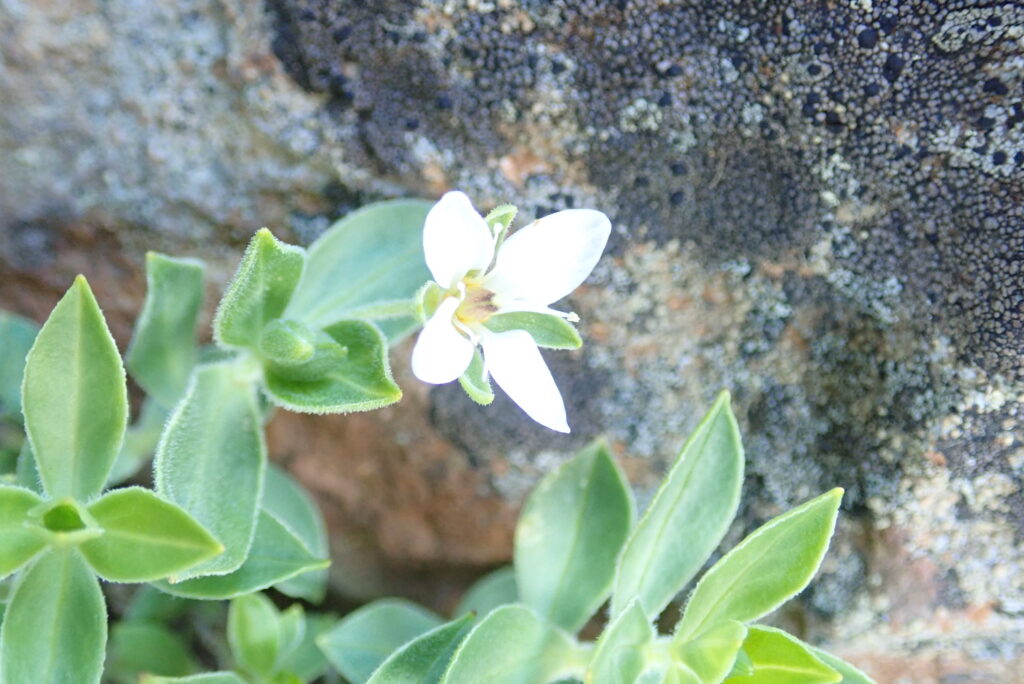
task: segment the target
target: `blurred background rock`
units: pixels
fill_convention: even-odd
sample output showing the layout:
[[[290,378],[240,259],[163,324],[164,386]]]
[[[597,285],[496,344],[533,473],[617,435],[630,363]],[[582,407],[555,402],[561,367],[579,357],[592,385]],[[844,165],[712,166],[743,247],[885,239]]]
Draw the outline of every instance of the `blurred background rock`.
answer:
[[[568,303],[583,318],[584,349],[549,357],[569,405],[572,437],[538,429],[505,399],[479,409],[454,386],[427,390],[406,371],[407,345],[393,355],[407,400],[378,414],[324,419],[281,414],[272,425],[273,452],[315,492],[332,525],[335,593],[355,600],[396,591],[444,608],[474,576],[508,559],[516,509],[537,479],[594,435],[607,434],[644,502],[716,391],[731,388],[749,453],[745,505],[729,544],[764,519],[832,485],[846,486],[845,514],[822,575],[782,619],[790,628],[863,664],[881,682],[1018,682],[1024,654],[1024,429],[1019,421],[1024,389],[1024,7],[1020,3],[844,0],[840,2],[596,0],[266,0],[0,0],[0,305],[41,320],[75,272],[89,276],[123,346],[143,293],[142,252],[151,248],[211,261],[211,297],[229,275],[245,241],[260,226],[306,243],[346,211],[372,199],[464,189],[483,208],[511,200],[527,219],[572,206],[598,207],[614,218],[613,242],[594,276]]]

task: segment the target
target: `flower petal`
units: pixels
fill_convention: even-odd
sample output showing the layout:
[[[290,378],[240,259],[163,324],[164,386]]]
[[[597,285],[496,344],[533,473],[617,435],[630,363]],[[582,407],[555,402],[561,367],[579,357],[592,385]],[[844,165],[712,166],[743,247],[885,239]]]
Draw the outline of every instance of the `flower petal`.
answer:
[[[528,301],[538,305],[550,304],[566,296],[579,286],[595,267],[606,245],[611,229],[610,221],[602,212],[586,209],[572,209],[558,212],[540,219],[511,235],[499,249],[494,269],[485,277],[483,286],[496,293],[495,303],[500,307],[517,302]]]
[[[456,329],[451,319],[460,302],[456,297],[449,297],[444,300],[422,330],[418,338],[412,354],[412,370],[421,381],[433,384],[443,384],[453,381],[467,369],[473,357],[474,345]]]
[[[522,329],[499,333],[483,330],[481,339],[486,367],[491,376],[513,401],[521,407],[532,419],[553,430],[566,433],[570,432],[563,400],[547,366],[530,334]]]
[[[436,281],[445,289],[452,287],[469,271],[486,269],[493,256],[493,237],[484,220],[474,208],[468,197],[462,191],[447,192],[429,211],[424,224],[423,245],[426,263]]]

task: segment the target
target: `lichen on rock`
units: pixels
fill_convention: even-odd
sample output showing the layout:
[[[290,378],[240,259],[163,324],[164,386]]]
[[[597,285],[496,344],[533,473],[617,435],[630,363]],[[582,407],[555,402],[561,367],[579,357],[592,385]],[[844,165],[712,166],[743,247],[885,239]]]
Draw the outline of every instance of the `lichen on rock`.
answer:
[[[497,562],[507,551],[508,536],[471,525],[475,550],[459,542],[460,527],[428,494],[430,482],[474,483],[473,507],[501,525],[540,472],[597,433],[608,434],[642,498],[648,495],[706,404],[721,387],[733,389],[748,448],[748,502],[732,540],[756,522],[833,484],[848,487],[846,512],[833,559],[794,617],[810,638],[842,640],[874,662],[880,681],[1013,680],[1012,664],[1024,657],[1024,462],[1019,414],[1024,400],[1024,137],[1023,16],[1017,3],[862,0],[829,3],[620,0],[429,1],[187,0],[168,6],[129,0],[35,4],[22,13],[0,4],[0,101],[0,257],[22,282],[47,268],[74,262],[59,252],[81,223],[102,225],[133,258],[146,246],[197,253],[196,239],[231,243],[267,223],[309,240],[339,211],[366,197],[463,189],[482,207],[508,201],[519,204],[525,220],[574,205],[598,207],[615,218],[611,252],[569,304],[584,318],[585,348],[551,361],[570,403],[571,438],[541,435],[500,405],[481,410],[447,386],[423,396],[416,419],[388,414],[383,423],[432,430],[430,459],[414,457],[416,438],[387,449],[377,468],[407,467],[407,487],[429,522],[404,535],[357,487],[319,493],[344,515],[357,509],[367,539],[387,527],[382,563],[423,567]],[[295,453],[297,473],[327,459]],[[23,243],[39,258],[15,265]]]

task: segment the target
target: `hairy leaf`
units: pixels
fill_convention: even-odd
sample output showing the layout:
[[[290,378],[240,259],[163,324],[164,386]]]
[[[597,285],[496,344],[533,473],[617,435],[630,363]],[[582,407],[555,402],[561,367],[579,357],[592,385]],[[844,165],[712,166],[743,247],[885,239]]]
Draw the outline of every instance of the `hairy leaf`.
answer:
[[[34,528],[25,524],[28,518],[28,513],[42,503],[42,499],[32,491],[18,487],[0,486],[0,579],[15,571],[31,559],[45,547],[46,543],[42,535]]]
[[[476,581],[463,596],[454,615],[462,615],[471,611],[482,618],[499,606],[519,601],[514,567],[506,566],[493,571]]]
[[[104,531],[102,535],[84,542],[80,546],[81,552],[97,574],[110,582],[144,582],[162,578],[181,571],[220,553],[224,548],[213,536],[181,508],[160,498],[151,491],[137,487],[110,491],[86,509]]]
[[[147,286],[146,297],[125,357],[125,364],[135,381],[167,410],[171,409],[184,392],[197,358],[196,329],[203,296],[204,264],[197,260],[170,257],[150,251],[146,256],[146,270]]]
[[[756,530],[722,558],[703,576],[692,594],[677,628],[678,639],[685,639],[702,632],[714,623],[730,619],[748,623],[772,611],[804,588],[816,572],[827,550],[834,528],[843,491],[837,488],[775,518]]]
[[[876,684],[873,680],[853,665],[829,653],[801,642],[801,643],[809,652],[826,665],[840,674],[842,678],[838,684]]]
[[[824,663],[797,640],[781,630],[760,626],[751,626],[743,645],[743,649],[752,662],[754,671],[750,676],[733,676],[726,680],[727,684],[835,684],[843,680],[843,676]]]
[[[23,488],[28,489],[38,494],[44,494],[43,489],[36,461],[29,442],[25,441],[22,445],[16,465],[15,474],[15,480],[14,484]]]
[[[281,316],[289,302],[302,274],[306,257],[302,248],[280,242],[268,229],[262,228],[254,235],[243,256],[238,269],[219,305],[214,322],[214,337],[218,344],[229,347],[251,348],[258,344],[262,332],[267,323]]]
[[[314,327],[325,327],[344,319],[361,317],[358,310],[372,308],[380,303],[411,299],[430,276],[425,264],[422,245],[423,224],[432,204],[422,200],[394,200],[369,205],[349,214],[337,222],[309,247],[306,270],[288,306],[287,317],[299,319]],[[392,344],[419,327],[412,314],[378,321]]]
[[[45,491],[54,499],[70,496],[86,501],[101,491],[123,440],[128,412],[125,375],[116,346],[97,303],[84,277],[78,276],[69,290],[58,303],[39,333],[26,360],[23,400],[27,431]]]
[[[298,321],[276,319],[267,324],[262,331],[259,343],[259,349],[262,356],[271,362],[290,367],[298,366],[307,362],[313,357],[316,350],[316,332]]]
[[[348,320],[333,324],[324,330],[346,352],[314,379],[303,376],[296,377],[291,370],[278,366],[268,367],[266,373],[266,391],[273,402],[289,410],[308,413],[343,413],[376,409],[397,402],[403,394],[392,378],[387,356],[387,342],[378,327],[364,321]]]
[[[538,346],[553,349],[579,349],[582,345],[582,341],[576,329],[565,319],[555,315],[533,312],[511,312],[497,314],[488,319],[485,325],[488,329],[494,332],[503,332],[520,329],[525,330],[531,335]]]
[[[604,442],[594,442],[545,478],[530,496],[520,516],[515,532],[515,557],[516,579],[521,600],[558,625],[573,633],[579,630],[607,598],[615,571],[616,559],[632,527],[635,515],[633,497],[625,478]]]
[[[196,371],[188,390],[169,420],[158,447],[154,464],[156,491],[164,498],[182,508],[209,531],[225,548],[223,554],[183,572],[176,579],[234,572],[245,560],[254,536],[266,465],[266,456],[260,415],[253,386],[232,361],[200,366]]]
[[[179,635],[162,625],[147,621],[132,620],[118,623],[111,628],[109,652],[105,676],[124,684],[135,684],[142,673],[175,677],[185,676],[197,671],[198,666],[191,654],[187,645]]]
[[[272,674],[281,646],[281,632],[278,611],[270,600],[261,594],[256,593],[239,597],[231,601],[229,605],[227,624],[227,635],[233,656],[240,666],[251,673],[264,677]]]
[[[442,621],[439,617],[408,601],[397,599],[383,599],[371,603],[349,614],[332,629],[320,637],[317,643],[329,661],[342,675],[355,684],[361,684],[367,681],[375,670],[397,649],[411,640],[441,625]]]
[[[326,529],[322,514],[305,489],[280,468],[271,463],[268,469],[263,498],[262,508],[270,513],[300,541],[310,554],[317,558],[327,560],[329,553]],[[321,601],[326,591],[327,570],[317,570],[295,576],[275,586],[277,590],[290,596],[305,599],[315,603]]]
[[[183,677],[167,677],[152,675],[142,675],[140,678],[140,684],[247,684],[243,679],[233,672],[215,672],[192,675]]]
[[[127,607],[123,616],[125,620],[144,622],[166,623],[182,615],[196,605],[194,602],[167,594],[150,585],[138,587]]]
[[[325,568],[329,562],[310,554],[300,540],[271,514],[261,510],[253,544],[243,564],[237,570],[225,575],[212,575],[190,579],[174,583],[162,579],[154,584],[167,593],[187,598],[204,599],[229,599],[265,589],[304,572]]]
[[[288,653],[284,657],[279,666],[280,671],[292,673],[305,682],[315,680],[328,670],[329,666],[324,654],[316,645],[316,640],[335,626],[336,620],[333,616],[312,614],[306,617],[302,637],[299,643]]]
[[[638,600],[635,599],[608,624],[598,640],[593,654],[587,668],[587,681],[614,684],[631,684],[640,675],[646,664],[643,652],[655,639],[657,633]]]
[[[728,393],[723,392],[687,441],[675,463],[627,542],[620,558],[613,587],[611,615],[617,615],[632,598],[639,598],[648,617],[654,618],[693,577],[720,542],[736,512],[743,475],[743,451],[735,419],[730,409]]]
[[[460,618],[437,627],[415,638],[397,650],[380,665],[369,680],[369,684],[437,684],[441,679],[455,650],[467,634],[473,619],[473,615],[467,614]]]
[[[684,643],[674,642],[673,647],[678,663],[695,674],[698,680],[705,684],[719,684],[730,674],[747,634],[747,627],[738,621],[729,620],[712,627],[695,640]]]
[[[62,682],[81,684],[100,683],[107,636],[107,618],[104,599],[97,580],[74,549],[50,550],[34,562],[19,580],[7,608],[0,631],[0,682],[7,684]]]
[[[490,684],[529,684],[551,681],[567,674],[577,666],[574,640],[570,635],[542,618],[532,610],[523,605],[509,605],[496,609],[474,627],[457,649],[442,680],[446,684],[477,684],[484,681]]]
[[[112,487],[134,476],[154,455],[168,417],[168,410],[152,398],[148,398],[143,402],[139,417],[127,429],[122,447],[108,476],[106,487]]]

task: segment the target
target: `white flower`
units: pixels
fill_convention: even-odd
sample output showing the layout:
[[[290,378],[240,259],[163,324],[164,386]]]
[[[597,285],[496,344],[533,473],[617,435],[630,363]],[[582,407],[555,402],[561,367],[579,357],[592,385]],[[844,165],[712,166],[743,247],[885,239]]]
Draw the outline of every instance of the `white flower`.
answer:
[[[525,330],[491,331],[484,325],[496,313],[535,312],[570,318],[570,314],[554,311],[549,306],[575,290],[594,268],[604,250],[611,228],[608,218],[601,212],[584,209],[565,210],[545,217],[512,234],[496,249],[498,239],[464,193],[447,192],[431,210],[425,220],[423,242],[426,263],[438,285],[444,290],[444,297],[423,328],[412,354],[412,370],[424,383],[441,384],[455,380],[469,368],[477,343],[482,347],[486,371],[516,404],[539,423],[559,432],[569,432],[563,400],[531,334]]]

